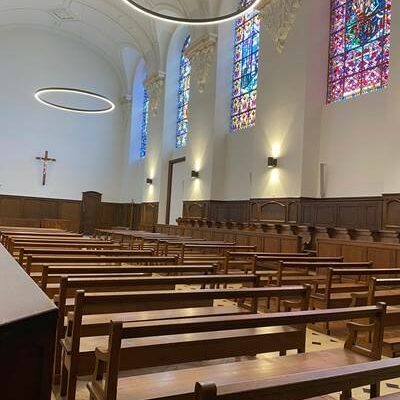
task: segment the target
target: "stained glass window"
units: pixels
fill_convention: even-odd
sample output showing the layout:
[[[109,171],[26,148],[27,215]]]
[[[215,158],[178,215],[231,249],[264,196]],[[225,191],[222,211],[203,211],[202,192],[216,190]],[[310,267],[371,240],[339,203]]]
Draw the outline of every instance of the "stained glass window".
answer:
[[[389,68],[390,33],[392,0],[331,0],[331,24],[329,60],[328,95],[327,101],[330,103],[346,99],[386,87],[388,83]]]
[[[256,107],[258,76],[259,45],[260,31],[260,17],[257,11],[250,11],[243,16],[237,19],[235,23],[235,36],[234,59],[233,82],[231,113],[231,130],[235,131],[255,125],[256,117]],[[241,0],[241,6],[245,5],[251,0]]]
[[[149,103],[149,99],[148,94],[146,90],[144,90],[143,104],[142,117],[141,133],[140,152],[140,158],[145,158],[146,156],[147,150],[148,128]]]
[[[188,121],[189,111],[190,86],[191,70],[191,64],[189,59],[185,55],[185,50],[189,47],[191,39],[189,35],[185,41],[182,49],[180,61],[179,77],[178,90],[178,115],[177,120],[176,143],[176,147],[181,148],[186,146],[189,127]]]

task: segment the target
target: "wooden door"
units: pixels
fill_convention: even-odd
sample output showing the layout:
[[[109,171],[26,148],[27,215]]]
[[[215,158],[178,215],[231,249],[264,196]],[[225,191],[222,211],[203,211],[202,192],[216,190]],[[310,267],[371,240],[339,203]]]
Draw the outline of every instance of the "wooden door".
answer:
[[[81,226],[81,230],[85,235],[89,235],[93,234],[96,227],[97,222],[100,209],[102,194],[97,192],[92,191],[88,191],[83,193],[82,198]]]

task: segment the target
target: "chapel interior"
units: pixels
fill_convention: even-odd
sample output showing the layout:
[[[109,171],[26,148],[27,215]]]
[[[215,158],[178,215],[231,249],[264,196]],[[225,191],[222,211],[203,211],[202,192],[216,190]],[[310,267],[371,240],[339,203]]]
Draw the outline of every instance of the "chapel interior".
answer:
[[[0,400],[400,400],[400,0],[0,0]]]

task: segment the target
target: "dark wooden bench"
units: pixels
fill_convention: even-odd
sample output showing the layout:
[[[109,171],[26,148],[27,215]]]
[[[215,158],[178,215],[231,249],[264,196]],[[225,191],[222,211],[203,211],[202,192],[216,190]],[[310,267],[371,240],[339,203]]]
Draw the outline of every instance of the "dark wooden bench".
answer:
[[[220,275],[198,275],[196,276],[144,276],[82,277],[73,277],[63,276],[60,283],[59,290],[56,300],[56,304],[59,310],[59,316],[57,328],[57,340],[55,362],[56,367],[58,367],[61,359],[61,349],[60,339],[64,336],[66,324],[64,319],[68,312],[72,310],[75,305],[75,295],[77,290],[83,290],[87,293],[94,292],[117,292],[151,290],[175,290],[175,285],[197,285],[203,289],[208,286],[213,287],[217,285],[228,283],[231,284],[246,284],[256,288],[259,283],[259,277],[255,275],[235,275],[230,276]],[[152,308],[163,309],[163,304],[152,304]],[[91,311],[95,314],[98,310],[95,309]]]
[[[280,256],[254,256],[253,263],[251,270],[254,273],[258,273],[264,275],[268,278],[272,273],[272,275],[276,274],[280,264],[280,262],[305,262],[303,261],[312,262],[342,262],[344,257],[306,257],[302,256],[298,257],[293,257],[291,256],[287,257],[279,255]]]
[[[132,250],[110,249],[71,249],[49,248],[26,248],[24,247],[20,249],[19,259],[18,259],[21,266],[25,266],[27,264],[28,256],[57,256],[61,255],[70,256],[133,256],[137,255],[152,256],[154,251],[150,250]]]
[[[31,273],[31,277],[39,284],[46,293],[50,291],[58,290],[60,278],[64,275],[75,276],[95,276],[99,277],[112,275],[117,276],[125,276],[133,274],[176,274],[215,274],[218,267],[211,265],[189,265],[185,266],[181,265],[178,266],[174,265],[127,265],[122,266],[108,265],[78,265],[62,265],[50,266],[44,265],[41,273]]]
[[[140,255],[143,251],[147,254],[147,250],[138,250],[135,256],[71,256],[67,255],[55,256],[38,256],[30,255],[28,256],[25,270],[28,273],[40,271],[43,265],[70,264],[87,264],[100,265],[119,264],[152,265],[160,264],[165,265],[169,264],[172,265],[176,265],[178,261],[176,257],[160,257],[156,256]]]
[[[264,257],[286,257],[284,258],[295,257],[297,258],[302,257],[308,257],[310,253],[277,253],[255,252],[227,251],[226,253],[224,267],[224,271],[226,274],[230,273],[231,269],[240,270],[246,272],[252,269],[253,264],[255,256]]]
[[[118,362],[123,359],[121,348],[126,352],[126,346],[120,346],[130,338],[145,338],[152,335],[156,328],[152,325],[136,323],[121,324],[120,322],[112,322],[108,348],[96,348],[96,367],[92,380],[88,385],[91,400],[121,400],[168,399],[193,400],[193,389],[196,382],[212,380],[217,386],[230,384],[243,385],[246,381],[270,378],[282,378],[302,371],[316,374],[323,370],[369,363],[380,359],[382,348],[383,322],[385,314],[385,305],[381,305],[357,308],[270,314],[262,315],[218,317],[196,320],[164,321],[157,326],[158,336],[198,332],[199,331],[219,331],[237,327],[238,319],[242,329],[253,328],[261,326],[266,327],[291,326],[317,322],[367,318],[371,323],[366,325],[354,322],[348,322],[348,336],[343,349],[327,350],[270,358],[193,367],[118,378]],[[358,332],[372,332],[374,339],[371,349],[362,347],[358,340]],[[373,393],[377,393],[376,385],[373,381]],[[285,397],[278,396],[273,399],[285,400]],[[258,400],[253,396],[245,399]],[[343,399],[348,399],[349,391]],[[104,371],[108,371],[106,377]]]
[[[65,250],[86,249],[113,250],[111,249],[119,250],[121,249],[121,245],[117,243],[108,242],[104,242],[100,243],[93,241],[94,242],[76,243],[61,242],[55,243],[31,242],[15,242],[13,249],[13,254],[18,260],[21,264],[22,259],[20,254],[22,249],[27,249],[31,250],[36,249],[60,249]]]
[[[98,244],[100,245],[109,243],[113,243],[115,242],[97,240],[81,238],[47,238],[25,237],[19,237],[15,239],[10,239],[7,246],[8,251],[13,255],[15,251],[15,248],[19,248],[23,245],[29,243],[44,246],[51,244],[57,244],[61,245],[72,244]]]
[[[350,398],[350,391],[354,388],[370,385],[369,398],[376,400],[400,400],[400,392],[376,398],[379,393],[379,387],[376,383],[400,377],[400,359],[385,359],[371,362],[310,372],[297,373],[277,378],[268,378],[243,382],[239,384],[214,385],[211,379],[202,383],[196,383],[194,398],[198,400],[275,400],[279,399],[286,400],[301,400],[338,392],[347,392],[347,396],[342,396],[342,399]]]
[[[214,300],[223,299],[251,299],[251,312],[257,312],[258,299],[270,296],[289,298],[292,306],[296,306],[300,308],[305,308],[309,293],[309,288],[296,286],[283,289],[277,288],[212,289],[176,291],[165,290],[161,291],[115,293],[100,294],[77,291],[75,301],[75,308],[73,313],[69,313],[65,339],[62,340],[63,352],[61,386],[61,395],[67,395],[68,400],[74,399],[77,375],[87,373],[86,365],[94,355],[93,336],[102,336],[106,334],[109,321],[135,321],[137,317],[128,310],[151,310],[154,304],[159,309],[161,304],[163,308],[185,308],[187,312],[186,317],[191,317],[193,307],[212,307]],[[102,311],[102,315],[86,315],[92,313],[94,309]],[[162,324],[162,312],[156,325]],[[300,332],[305,339],[305,330],[304,325]],[[248,310],[238,309],[238,312],[248,312]],[[222,311],[224,307],[215,307]],[[85,336],[90,338],[85,341]],[[82,358],[83,349],[85,353]],[[85,322],[84,315],[87,317]]]
[[[380,301],[385,301],[388,305],[387,314],[385,320],[385,327],[397,326],[400,325],[400,278],[380,278],[372,277],[369,281],[369,287],[367,295],[367,304],[370,304],[378,299],[383,299]],[[400,357],[400,337],[396,335],[388,337],[384,337],[384,353],[389,356],[394,357]],[[361,294],[353,294],[353,304],[363,303],[365,302],[365,295]]]
[[[367,280],[375,276],[400,274],[400,269],[393,268],[385,269],[381,268],[359,269],[337,269],[329,268],[324,285],[322,290],[320,291],[318,287],[319,283],[317,281],[314,285],[313,292],[311,296],[311,307],[317,309],[327,309],[341,307],[349,307],[352,303],[356,293],[362,293],[358,300],[360,305],[364,305],[367,304],[367,298],[366,294],[368,290],[368,286]],[[336,280],[345,277],[352,278],[364,283],[367,286],[353,287],[348,290],[343,290],[340,292],[335,292],[334,287]],[[326,333],[330,335],[329,324],[326,324],[325,329]],[[382,300],[386,299],[383,294]]]
[[[325,281],[326,279],[327,271],[329,268],[340,269],[373,268],[373,262],[323,262],[313,261],[291,262],[283,261],[285,262],[280,262],[276,276],[271,276],[271,284],[275,284],[278,286],[305,283],[311,283]],[[343,287],[344,289],[362,286],[364,290],[366,287],[366,283],[354,282],[341,282],[339,283],[333,283],[333,290],[338,291]],[[321,289],[323,285],[318,285],[319,289]]]

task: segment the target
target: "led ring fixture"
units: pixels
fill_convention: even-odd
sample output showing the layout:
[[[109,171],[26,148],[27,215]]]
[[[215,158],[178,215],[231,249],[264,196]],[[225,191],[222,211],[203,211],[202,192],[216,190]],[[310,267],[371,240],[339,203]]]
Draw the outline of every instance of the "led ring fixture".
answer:
[[[40,89],[35,92],[35,98],[41,103],[47,106],[61,110],[66,111],[78,113],[97,114],[102,114],[112,112],[115,108],[115,104],[110,100],[104,96],[92,92],[79,89],[56,87],[46,88]],[[50,93],[70,93],[77,94],[91,98],[103,101],[106,105],[106,107],[98,109],[91,109],[87,108],[85,109],[65,106],[44,99],[42,96]]]
[[[164,14],[154,11],[140,4],[135,0],[122,0],[126,3],[132,8],[137,11],[148,16],[164,21],[178,24],[195,25],[207,25],[216,24],[228,21],[233,20],[240,17],[256,7],[260,2],[262,0],[251,0],[245,5],[239,8],[237,11],[216,17],[206,18],[191,18],[177,17]]]

